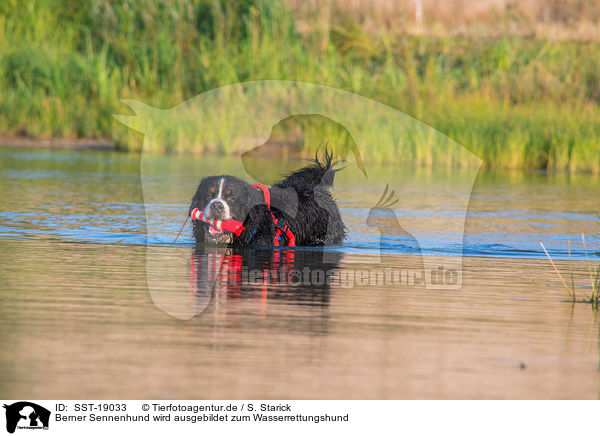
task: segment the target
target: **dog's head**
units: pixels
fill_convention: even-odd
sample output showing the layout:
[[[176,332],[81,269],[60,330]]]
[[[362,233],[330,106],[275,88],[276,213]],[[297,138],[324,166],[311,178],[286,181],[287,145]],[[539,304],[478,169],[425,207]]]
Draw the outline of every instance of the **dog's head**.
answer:
[[[213,176],[202,179],[192,200],[190,211],[196,208],[200,209],[208,219],[235,220],[243,222],[246,218],[251,208],[257,201],[256,191],[247,183],[235,177],[226,175],[222,176]],[[193,224],[194,236],[197,242],[220,243],[228,243],[232,241],[232,234],[220,231],[206,223],[196,220]]]

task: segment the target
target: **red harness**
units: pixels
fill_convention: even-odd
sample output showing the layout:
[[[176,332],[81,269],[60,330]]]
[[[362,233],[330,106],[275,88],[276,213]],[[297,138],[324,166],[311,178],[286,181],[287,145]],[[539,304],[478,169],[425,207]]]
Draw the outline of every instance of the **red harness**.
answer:
[[[287,237],[288,241],[287,246],[291,247],[295,247],[295,237],[292,232],[286,224],[282,225],[280,224],[278,219],[274,216],[271,210],[270,201],[270,193],[268,189],[265,185],[256,183],[252,187],[262,190],[264,196],[265,202],[273,219],[274,223],[276,227],[276,233],[274,239],[274,246],[280,246],[281,240],[281,236],[284,235]]]
[[[296,243],[295,237],[287,225],[281,225],[278,220],[271,211],[270,200],[270,193],[267,187],[261,184],[254,184],[253,187],[262,190],[266,204],[276,227],[276,233],[274,239],[273,245],[278,246],[282,245],[282,235],[286,236],[288,241],[287,244],[288,247],[295,247]],[[205,218],[204,214],[197,207],[190,212],[192,220],[199,220],[207,223],[220,231],[227,231],[235,234],[239,237],[244,229],[243,223],[235,220],[228,220],[224,221],[219,219],[214,219],[212,220]]]

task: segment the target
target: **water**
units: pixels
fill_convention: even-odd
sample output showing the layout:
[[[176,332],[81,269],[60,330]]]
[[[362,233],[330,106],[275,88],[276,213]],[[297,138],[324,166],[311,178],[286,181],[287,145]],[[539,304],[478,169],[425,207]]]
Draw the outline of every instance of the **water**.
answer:
[[[350,231],[348,240],[338,249],[345,253],[371,253],[410,254],[406,246],[391,237],[382,243],[379,232],[365,224],[371,208],[377,201],[387,183],[395,179],[404,184],[400,203],[396,205],[395,218],[405,227],[414,227],[411,233],[419,239],[423,255],[521,257],[542,259],[546,256],[538,242],[543,242],[553,258],[568,259],[568,241],[572,241],[571,258],[583,260],[589,255],[598,255],[598,229],[596,216],[599,196],[597,177],[509,173],[481,173],[473,187],[467,183],[468,209],[462,210],[447,202],[447,195],[464,184],[460,174],[450,175],[425,171],[407,171],[400,179],[393,168],[372,168],[369,184],[357,177],[358,171],[350,168],[338,174],[335,193]],[[200,173],[210,174],[211,169],[217,167],[234,174],[244,175],[243,167],[230,159],[203,159],[199,162],[179,157],[153,157],[148,165],[158,168],[157,174],[145,181],[148,192],[159,191],[168,198],[180,197],[186,201],[165,203],[144,202],[139,173],[139,157],[116,153],[0,149],[3,205],[0,214],[0,238],[47,238],[114,244],[172,244],[184,217]],[[448,231],[447,222],[462,221],[466,212],[465,233]],[[154,228],[147,229],[145,212],[158,214]],[[178,244],[193,244],[188,226]],[[587,235],[588,251],[581,243],[581,232]],[[286,172],[278,168],[272,171]],[[290,168],[299,164],[292,162]]]
[[[156,157],[143,162],[144,178],[140,178],[140,156],[114,153],[0,148],[0,308],[3,337],[1,394],[5,397],[151,398],[598,398],[598,322],[590,305],[563,303],[566,293],[538,243],[542,241],[567,278],[572,267],[578,296],[589,292],[586,258],[598,260],[597,226],[594,222],[598,196],[597,177],[512,173],[479,173],[468,199],[468,210],[461,210],[459,195],[469,177],[463,173],[370,168],[368,182],[350,167],[339,174],[335,191],[350,233],[347,242],[328,251],[239,252],[223,249],[195,249],[187,229],[175,245],[172,240],[181,225],[197,180],[189,174],[217,169],[243,175],[243,164],[232,158],[192,160],[175,157]],[[419,271],[430,262],[460,265],[462,285],[457,289],[431,290],[418,280],[390,283],[369,279],[374,270]],[[373,227],[366,224],[387,183],[396,191],[400,202]],[[331,282],[289,276],[306,269],[335,277]],[[586,236],[586,248],[580,243],[582,231]]]

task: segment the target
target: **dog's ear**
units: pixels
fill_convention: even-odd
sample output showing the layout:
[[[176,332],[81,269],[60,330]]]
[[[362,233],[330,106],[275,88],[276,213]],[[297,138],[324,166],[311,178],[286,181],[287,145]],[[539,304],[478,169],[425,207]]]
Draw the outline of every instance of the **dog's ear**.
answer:
[[[240,235],[243,245],[257,245],[270,246],[273,244],[273,240],[275,233],[275,226],[269,210],[265,204],[255,206],[250,210],[244,222],[244,230]]]
[[[247,202],[246,207],[247,213],[244,222],[244,230],[240,235],[240,239],[244,245],[272,245],[275,232],[275,226],[270,212],[264,200],[263,193],[257,189],[249,187],[247,194]]]
[[[244,216],[247,217],[251,210],[257,206],[262,205],[266,205],[263,194],[260,190],[253,187],[249,185],[245,185],[245,194]]]
[[[207,178],[203,178],[199,183],[194,194],[188,211],[188,216],[194,208],[198,208],[203,209],[203,206],[206,204],[204,200],[207,190]]]
[[[193,221],[192,228],[193,236],[197,243],[202,243],[206,242],[207,227],[209,226],[203,222],[198,220],[194,220],[196,221]]]

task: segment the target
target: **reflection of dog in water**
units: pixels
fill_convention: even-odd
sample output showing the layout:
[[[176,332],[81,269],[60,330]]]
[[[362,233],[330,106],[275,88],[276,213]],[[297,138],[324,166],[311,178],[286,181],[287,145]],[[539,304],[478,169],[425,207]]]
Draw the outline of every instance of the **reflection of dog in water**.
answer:
[[[323,306],[328,304],[330,287],[336,283],[338,264],[342,257],[342,253],[327,253],[327,262],[324,262],[324,250],[277,250],[246,248],[223,248],[204,246],[197,246],[192,256],[190,269],[192,293],[198,297],[206,298],[210,296],[232,298],[260,298],[266,300],[292,300],[296,304],[303,304]]]
[[[376,228],[380,235],[379,245],[381,260],[385,263],[390,263],[394,262],[394,255],[399,254],[405,254],[418,256],[417,261],[410,267],[423,270],[423,265],[420,245],[411,233],[407,232],[401,225],[392,206],[399,202],[394,190],[388,193],[389,186],[387,184],[384,191],[376,204],[371,208],[366,222],[368,226]]]

